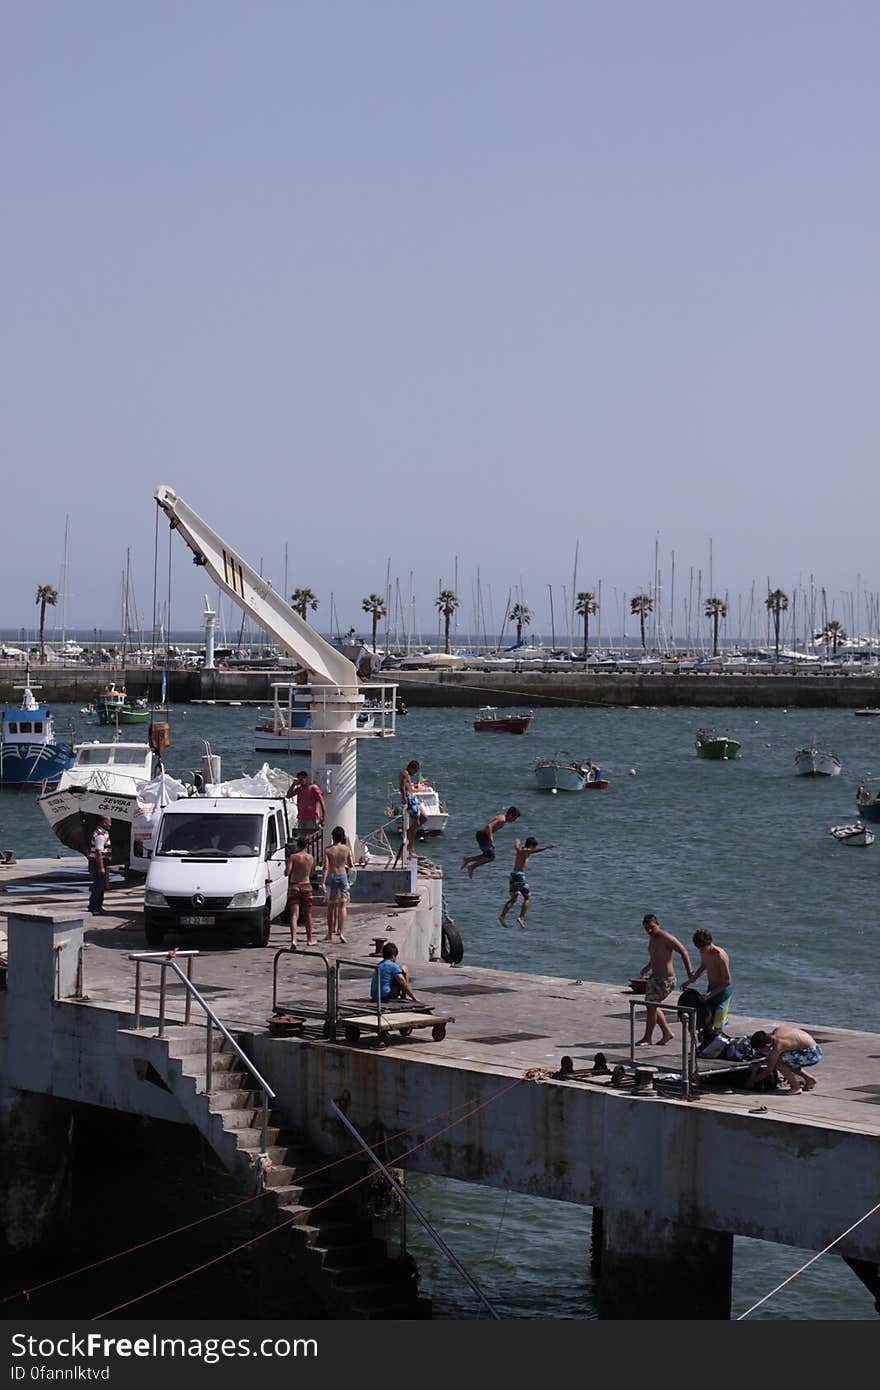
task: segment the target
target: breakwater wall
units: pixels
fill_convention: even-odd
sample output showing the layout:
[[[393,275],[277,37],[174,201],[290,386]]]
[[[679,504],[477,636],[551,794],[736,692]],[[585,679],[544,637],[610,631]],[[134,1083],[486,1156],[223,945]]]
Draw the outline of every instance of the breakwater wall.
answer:
[[[508,707],[535,708],[554,706],[760,707],[850,709],[880,706],[880,677],[862,674],[693,672],[644,672],[603,670],[590,672],[388,671],[379,678],[398,683],[401,698],[410,706]],[[87,704],[110,679],[126,686],[129,697],[158,700],[162,674],[141,666],[119,671],[98,667],[32,667],[31,676],[43,702]],[[271,702],[271,684],[293,677],[283,670],[222,669],[210,671],[170,669],[167,673],[167,700],[173,704],[199,700]],[[0,699],[18,704],[22,679],[21,666],[0,665]]]

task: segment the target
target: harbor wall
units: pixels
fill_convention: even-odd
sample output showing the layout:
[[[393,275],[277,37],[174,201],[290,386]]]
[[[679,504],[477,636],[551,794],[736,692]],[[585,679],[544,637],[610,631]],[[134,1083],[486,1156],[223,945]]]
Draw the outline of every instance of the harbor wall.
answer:
[[[536,709],[549,706],[596,707],[631,706],[855,709],[880,705],[880,677],[864,674],[685,671],[649,672],[621,671],[563,672],[391,671],[381,673],[379,679],[398,684],[400,697],[411,707],[476,707],[490,705]],[[158,700],[162,674],[145,667],[122,669],[47,666],[31,668],[31,676],[43,702],[88,704],[109,680],[124,684],[130,698]],[[293,678],[288,670],[221,669],[210,671],[170,669],[167,673],[167,698],[170,703],[245,701],[270,704],[272,682]],[[20,700],[21,666],[0,663],[0,700],[16,703]]]

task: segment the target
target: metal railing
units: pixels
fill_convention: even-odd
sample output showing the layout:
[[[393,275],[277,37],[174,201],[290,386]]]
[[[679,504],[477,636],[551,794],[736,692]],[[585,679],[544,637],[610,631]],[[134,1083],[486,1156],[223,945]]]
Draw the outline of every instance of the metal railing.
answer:
[[[298,960],[304,957],[320,959],[325,967],[325,1007],[323,1015],[323,1036],[329,1040],[335,1040],[337,1020],[336,993],[337,979],[330,960],[323,953],[286,947],[276,951],[273,962],[273,983],[272,1004],[273,1012],[278,1013],[278,970],[281,957],[285,955],[294,955]],[[306,1012],[300,1008],[297,1012],[307,1018],[312,1011]],[[320,1016],[320,1010],[315,1010],[316,1015]]]
[[[265,1155],[268,1147],[268,1119],[269,1101],[275,1099],[275,1093],[192,982],[191,975],[191,959],[198,955],[199,951],[176,951],[172,954],[157,952],[135,952],[128,957],[135,962],[134,1029],[141,1029],[141,964],[159,965],[161,969],[157,1037],[165,1038],[166,991],[166,971],[171,969],[184,986],[186,991],[184,1023],[190,1024],[192,999],[199,1005],[206,1015],[206,1077],[205,1094],[211,1095],[213,1082],[213,1027],[217,1029],[262,1091],[261,1148]],[[186,959],[186,974],[177,962],[181,957]]]
[[[682,1027],[681,1073],[683,1092],[686,1099],[690,1097],[691,1085],[697,1074],[696,1009],[690,1006],[670,1005],[659,1003],[652,1006],[663,1012],[677,1015]],[[636,1066],[635,1047],[635,1008],[648,1006],[643,998],[629,999],[630,1064]]]

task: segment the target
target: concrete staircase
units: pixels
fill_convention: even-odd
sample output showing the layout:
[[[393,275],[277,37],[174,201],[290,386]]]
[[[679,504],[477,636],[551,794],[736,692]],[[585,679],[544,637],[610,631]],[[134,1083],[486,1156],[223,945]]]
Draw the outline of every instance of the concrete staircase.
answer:
[[[279,1231],[262,1242],[274,1258],[287,1262],[283,1284],[289,1288],[291,1269],[330,1318],[397,1319],[430,1318],[430,1301],[419,1297],[413,1261],[389,1257],[384,1241],[373,1237],[370,1221],[360,1214],[351,1195],[337,1195],[366,1172],[360,1159],[336,1163],[307,1149],[276,1111],[270,1112],[266,1154],[261,1154],[262,1094],[238,1057],[214,1034],[211,1095],[206,1094],[205,1029],[181,1027],[171,1029],[164,1040],[151,1038],[152,1062],[197,1128],[245,1191],[264,1194],[254,1205],[258,1227]],[[267,1284],[267,1301],[279,1288],[276,1280]]]

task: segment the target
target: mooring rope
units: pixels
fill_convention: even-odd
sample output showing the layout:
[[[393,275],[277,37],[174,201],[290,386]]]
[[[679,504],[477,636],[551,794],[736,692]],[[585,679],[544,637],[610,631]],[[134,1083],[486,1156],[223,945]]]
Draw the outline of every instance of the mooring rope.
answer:
[[[775,1288],[739,1316],[736,1320],[743,1320],[806,1270],[866,1220],[880,1209],[879,1202],[852,1225],[790,1275]]]

